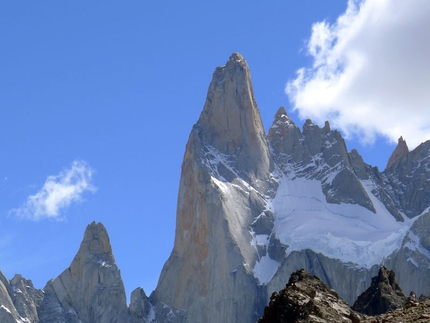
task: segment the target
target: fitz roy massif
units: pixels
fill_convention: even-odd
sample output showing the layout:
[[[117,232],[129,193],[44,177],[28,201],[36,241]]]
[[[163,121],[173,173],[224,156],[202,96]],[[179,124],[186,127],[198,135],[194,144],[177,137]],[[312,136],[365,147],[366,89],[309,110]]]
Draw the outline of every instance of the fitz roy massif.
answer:
[[[41,290],[35,289],[30,281],[17,274],[10,280],[0,273],[0,323],[26,322],[31,323],[98,323],[117,322],[126,323],[161,322],[253,323],[261,317],[272,293],[284,288],[292,273],[302,268],[318,277],[351,305],[370,286],[372,277],[378,274],[381,264],[395,271],[400,286],[406,294],[413,290],[417,295],[430,293],[430,140],[410,151],[402,137],[383,172],[365,163],[356,150],[348,151],[340,132],[331,129],[328,121],[322,128],[307,120],[301,130],[289,117],[283,107],[277,111],[272,125],[266,135],[253,93],[249,68],[244,58],[235,52],[225,65],[215,69],[201,115],[191,131],[183,160],[177,205],[176,234],[173,249],[161,273],[157,287],[149,297],[139,288],[133,291],[128,304],[119,270],[116,265],[106,230],[102,224],[93,223],[88,226],[78,252],[68,268]]]

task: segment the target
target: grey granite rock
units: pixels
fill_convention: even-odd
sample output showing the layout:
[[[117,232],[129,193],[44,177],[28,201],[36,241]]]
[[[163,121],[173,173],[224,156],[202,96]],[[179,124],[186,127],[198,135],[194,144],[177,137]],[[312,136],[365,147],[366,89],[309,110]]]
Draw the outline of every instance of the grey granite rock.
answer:
[[[113,255],[108,235],[104,226],[100,223],[93,222],[87,228],[78,252],[69,267],[56,279],[48,283],[45,289],[46,299],[42,304],[41,323],[59,322],[60,318],[66,322],[92,322],[96,323],[131,322],[123,283]]]
[[[240,54],[234,53],[225,65],[216,69],[208,91],[207,99],[202,114],[191,132],[184,157],[178,199],[176,236],[173,250],[163,269],[157,288],[154,293],[154,299],[176,310],[186,310],[187,322],[251,322],[258,317],[258,309],[264,307],[258,294],[259,287],[253,274],[252,268],[258,257],[257,251],[250,243],[252,236],[250,229],[255,220],[265,209],[265,200],[263,195],[273,184],[270,180],[271,159],[260,115],[254,100],[249,70],[246,62]],[[262,222],[255,228],[264,230],[267,225]]]
[[[398,139],[398,144],[392,154],[389,159],[386,167],[387,169],[391,167],[402,157],[408,154],[409,152],[409,150],[405,140],[404,140],[402,136]]]

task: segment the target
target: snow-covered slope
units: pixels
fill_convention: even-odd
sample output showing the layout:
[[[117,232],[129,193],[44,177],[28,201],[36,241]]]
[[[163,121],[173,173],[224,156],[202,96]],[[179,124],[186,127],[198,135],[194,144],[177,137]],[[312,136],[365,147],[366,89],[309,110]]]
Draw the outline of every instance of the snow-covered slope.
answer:
[[[363,181],[363,185],[371,199],[377,213],[375,213],[360,205],[343,203],[335,204],[327,202],[321,188],[321,182],[315,179],[311,180],[304,178],[296,178],[292,180],[290,176],[285,176],[280,179],[280,183],[275,197],[272,202],[275,219],[275,233],[279,240],[288,247],[286,256],[293,251],[298,251],[308,249],[321,253],[330,258],[338,259],[345,263],[350,262],[361,267],[370,268],[374,265],[380,263],[395,250],[399,248],[405,235],[413,223],[413,219],[399,223],[387,210],[383,204],[371,193],[372,187],[372,181]]]

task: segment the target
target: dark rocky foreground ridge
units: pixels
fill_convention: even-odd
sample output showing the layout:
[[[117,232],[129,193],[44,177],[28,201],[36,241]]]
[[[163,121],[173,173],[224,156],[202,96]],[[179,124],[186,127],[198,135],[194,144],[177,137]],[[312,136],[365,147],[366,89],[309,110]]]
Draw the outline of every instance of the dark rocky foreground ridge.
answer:
[[[302,269],[292,274],[286,287],[278,293],[274,292],[271,297],[269,305],[265,308],[264,315],[257,323],[273,323],[277,322],[282,323],[305,322],[351,322],[356,323],[360,322],[360,318],[359,314],[350,309],[349,305],[343,300],[339,296],[335,291],[331,289],[317,277],[310,274]]]
[[[253,92],[249,67],[241,54],[234,53],[224,66],[216,67],[201,115],[191,131],[184,155],[178,197],[175,240],[172,252],[164,266],[156,289],[149,297],[139,288],[132,292],[128,307],[119,270],[116,265],[104,225],[93,223],[88,226],[79,250],[69,267],[42,290],[35,290],[30,281],[18,275],[9,280],[0,273],[0,322],[85,323],[125,322],[136,323],[152,322],[191,323],[254,323],[261,317],[272,293],[281,290],[292,273],[301,268],[316,276],[345,300],[341,307],[351,305],[372,283],[372,277],[377,276],[382,264],[396,272],[399,286],[405,293],[430,294],[430,140],[410,151],[402,137],[384,172],[366,164],[356,150],[348,151],[340,132],[331,129],[327,121],[323,128],[307,120],[301,130],[289,117],[283,108],[279,109],[266,135]],[[275,206],[292,197],[300,201],[290,211],[303,218],[309,205],[323,213],[334,206],[347,206],[344,213],[333,212],[325,215],[334,216],[333,226],[306,248],[294,248],[284,239],[294,235],[296,240],[302,239],[294,226],[279,227],[279,222],[291,216]],[[367,215],[359,225],[371,242],[342,236],[343,226],[334,238],[342,241],[326,253],[317,248],[337,241],[326,238],[341,220]],[[306,195],[309,182],[316,187],[318,196],[295,196],[296,190]],[[383,229],[388,221],[400,229],[395,232]],[[294,188],[279,194],[281,186],[290,185]],[[388,284],[386,290],[397,290],[397,286]],[[298,223],[305,226],[315,220]],[[364,301],[362,306],[373,307]],[[388,273],[387,282],[393,282]],[[350,252],[349,258],[341,258]]]
[[[322,282],[319,278],[308,273],[304,269],[296,271],[292,274],[286,287],[279,292],[274,292],[271,297],[269,305],[265,308],[264,314],[257,323],[320,323],[325,322],[348,323],[371,323],[388,322],[395,323],[430,322],[430,301],[424,297],[423,299],[417,299],[414,294],[407,299],[397,283],[394,272],[381,266],[378,276],[372,277],[372,284],[359,298],[352,308],[332,289]]]

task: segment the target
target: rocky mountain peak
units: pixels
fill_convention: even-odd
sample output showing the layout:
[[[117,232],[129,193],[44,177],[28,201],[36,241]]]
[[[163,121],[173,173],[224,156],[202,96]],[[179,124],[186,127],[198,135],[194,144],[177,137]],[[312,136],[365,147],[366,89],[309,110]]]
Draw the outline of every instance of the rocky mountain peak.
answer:
[[[289,117],[284,107],[280,107],[276,113],[274,119],[274,121],[271,128],[277,129],[276,128],[280,125],[290,126],[294,127],[296,126],[292,119]]]
[[[400,158],[409,153],[409,150],[406,142],[403,138],[402,136],[398,139],[398,143],[395,149],[389,159],[386,167],[387,169],[393,166]]]
[[[328,203],[341,203],[358,204],[375,213],[375,207],[359,179],[368,179],[364,163],[357,152],[351,155],[347,151],[346,145],[340,133],[335,130],[331,130],[330,123],[326,121],[324,127],[320,127],[309,119],[305,121],[302,132],[286,114],[284,109],[279,109],[275,116],[275,120],[269,131],[267,138],[272,148],[272,157],[277,165],[290,177],[304,177],[308,179],[315,179],[321,181],[321,187]]]
[[[284,107],[280,107],[275,115],[273,124],[269,129],[267,137],[273,149],[279,154],[291,154],[296,146],[296,144],[301,136],[300,130],[293,121],[287,114]]]
[[[398,146],[393,153],[393,157],[397,151],[403,151],[403,156],[400,152],[397,158],[383,173],[384,182],[389,193],[395,197],[394,204],[399,211],[404,213],[407,217],[412,218],[421,214],[430,206],[430,186],[428,185],[430,178],[430,146],[430,141],[426,141],[408,153],[406,144],[401,136]]]
[[[84,234],[84,238],[81,244],[79,251],[82,252],[88,252],[89,255],[94,256],[100,256],[109,258],[113,258],[111,245],[108,234],[105,227],[102,223],[98,223],[92,222],[86,229]]]
[[[254,98],[249,69],[245,59],[238,53],[233,53],[225,65],[216,68],[211,81],[203,110],[189,137],[183,162],[178,200],[176,230],[174,248],[164,267],[154,294],[154,298],[170,307],[178,310],[187,308],[187,317],[193,322],[224,322],[251,321],[257,318],[253,309],[262,307],[253,269],[258,259],[257,251],[250,242],[253,238],[250,228],[255,219],[266,209],[266,203],[263,195],[271,184],[270,175],[272,162],[260,114]]]
[[[356,311],[369,315],[378,315],[401,307],[405,305],[407,299],[399,285],[395,275],[394,271],[390,270],[383,266],[382,266],[379,271],[378,275],[372,278],[371,286],[358,297],[352,308]]]
[[[231,154],[237,149],[243,145],[244,132],[257,132],[263,129],[261,119],[254,99],[251,81],[251,77],[247,63],[240,53],[233,53],[225,65],[216,68],[211,82],[208,91],[206,102],[198,122],[205,130],[204,137],[206,143],[211,145],[224,153]]]
[[[41,307],[47,311],[39,313],[41,320],[47,323],[54,322],[78,322],[77,317],[83,322],[129,322],[130,318],[127,306],[124,285],[118,267],[116,266],[108,234],[103,224],[94,222],[87,226],[81,245],[69,268],[54,280],[49,282],[44,289],[45,297]],[[56,307],[57,311],[51,311]]]
[[[70,269],[71,274],[78,277],[82,275],[82,271],[87,264],[91,263],[108,267],[109,268],[116,263],[112,251],[112,249],[107,231],[103,224],[93,222],[88,225],[85,231],[83,240],[80,246],[79,250],[71,264]]]
[[[270,299],[270,304],[265,308],[264,315],[257,323],[311,323],[334,322],[357,323],[375,323],[379,322],[394,323],[402,322],[406,323],[429,322],[430,318],[430,301],[425,297],[417,298],[413,291],[407,300],[401,292],[403,302],[397,303],[393,300],[398,296],[399,290],[394,273],[382,266],[377,276],[373,277],[372,282],[374,293],[370,295],[367,290],[359,299],[367,299],[367,306],[379,308],[378,314],[367,313],[372,316],[358,312],[363,309],[350,308],[336,293],[316,277],[302,269],[293,273],[286,287],[279,292],[274,292]],[[392,292],[390,296],[384,294],[388,290]],[[382,288],[382,292],[378,293],[376,287]],[[382,293],[386,298],[380,298]],[[390,306],[386,306],[388,301]]]
[[[207,98],[202,112],[195,128],[203,144],[214,148],[221,153],[234,157],[236,166],[252,177],[260,178],[268,176],[261,165],[269,165],[269,154],[266,142],[264,129],[260,114],[254,96],[248,64],[241,54],[233,53],[225,65],[216,68],[208,90]],[[252,166],[249,160],[253,160]]]
[[[274,292],[271,297],[269,305],[265,308],[264,315],[257,323],[292,322],[305,322],[309,323],[326,322],[339,322],[360,323],[360,318],[354,311],[350,309],[348,304],[340,298],[338,294],[332,289],[331,289],[316,276],[312,275],[302,269],[292,274],[286,287],[279,292]]]

